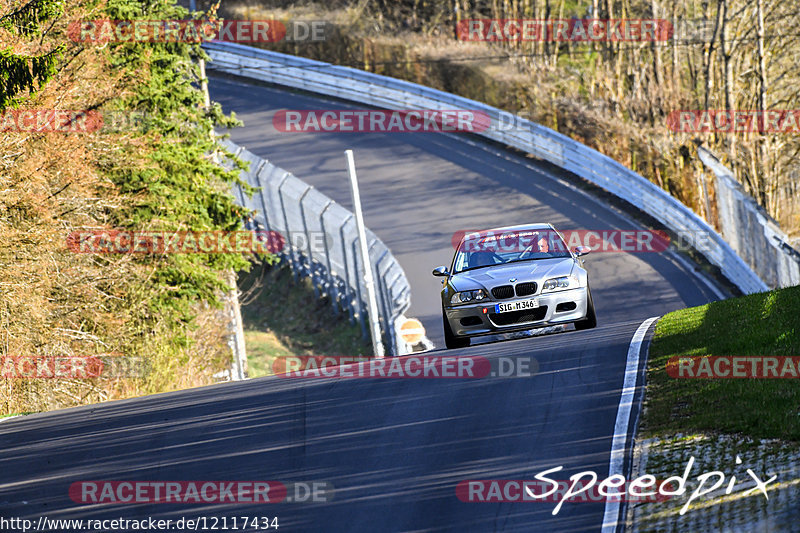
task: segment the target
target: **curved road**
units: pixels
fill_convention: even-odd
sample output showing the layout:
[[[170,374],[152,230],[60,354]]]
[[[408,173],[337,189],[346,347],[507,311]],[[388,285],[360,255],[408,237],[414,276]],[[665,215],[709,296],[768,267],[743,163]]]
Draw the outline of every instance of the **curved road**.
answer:
[[[453,354],[536,359],[539,371],[533,377],[462,380],[339,379],[293,380],[271,377],[25,417],[0,423],[0,516],[32,518],[172,518],[206,516],[279,516],[281,531],[521,531],[599,531],[605,507],[599,503],[568,503],[553,517],[554,503],[463,503],[454,495],[457,482],[468,479],[532,479],[537,472],[563,465],[558,480],[588,469],[605,478],[628,348],[634,332],[645,318],[716,299],[714,290],[670,254],[594,253],[587,260],[599,324],[598,328],[501,342],[483,342]],[[430,275],[431,268],[451,261],[451,236],[455,231],[550,220],[559,229],[636,229],[636,223],[588,195],[554,169],[468,137],[446,134],[281,134],[272,127],[272,115],[279,109],[357,108],[350,104],[230,79],[212,78],[211,97],[244,120],[246,126],[232,132],[233,141],[297,175],[349,208],[350,204],[343,149],[355,150],[366,223],[393,250],[412,284],[412,316],[420,317],[437,347],[443,344],[437,280]],[[335,498],[327,503],[225,504],[75,504],[68,496],[69,485],[79,480],[236,480],[325,481],[336,487]]]

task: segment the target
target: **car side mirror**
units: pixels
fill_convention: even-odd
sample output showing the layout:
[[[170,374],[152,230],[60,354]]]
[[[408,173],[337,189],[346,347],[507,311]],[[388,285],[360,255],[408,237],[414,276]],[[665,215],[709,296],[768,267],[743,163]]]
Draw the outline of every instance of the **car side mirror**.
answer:
[[[440,266],[435,268],[432,272],[433,277],[434,276],[441,277],[449,276],[450,274],[445,266]]]
[[[585,255],[586,255],[591,252],[591,248],[587,246],[578,246],[574,251],[575,255],[579,257]]]

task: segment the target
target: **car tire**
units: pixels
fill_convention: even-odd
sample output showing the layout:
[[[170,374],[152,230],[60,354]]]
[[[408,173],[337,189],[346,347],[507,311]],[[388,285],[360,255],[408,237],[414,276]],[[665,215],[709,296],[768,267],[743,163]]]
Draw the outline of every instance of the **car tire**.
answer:
[[[444,334],[445,338],[445,344],[447,349],[464,348],[470,346],[470,337],[459,337],[454,335],[450,327],[449,322],[443,310],[442,314]]]
[[[588,295],[587,314],[585,318],[579,321],[575,322],[575,326],[576,330],[583,330],[595,328],[597,324],[595,310],[592,297],[589,290]]]

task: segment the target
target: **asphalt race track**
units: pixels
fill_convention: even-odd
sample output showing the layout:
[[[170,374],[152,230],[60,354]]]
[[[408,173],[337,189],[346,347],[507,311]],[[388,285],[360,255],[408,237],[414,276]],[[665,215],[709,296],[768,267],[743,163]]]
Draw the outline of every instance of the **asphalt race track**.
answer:
[[[559,480],[586,469],[606,478],[613,430],[630,340],[644,318],[718,299],[706,283],[667,253],[592,253],[586,259],[599,325],[594,329],[497,342],[492,339],[446,354],[535,359],[539,371],[530,377],[466,379],[291,379],[272,377],[17,418],[0,424],[0,516],[29,518],[153,518],[260,516],[279,517],[280,531],[361,532],[430,531],[599,531],[603,517],[603,503],[568,503],[553,517],[554,502],[466,503],[455,497],[459,481],[471,479],[532,479],[536,473],[562,465],[564,470],[551,476]],[[596,201],[545,166],[477,140],[449,134],[279,133],[272,125],[272,115],[279,109],[339,109],[359,106],[229,79],[211,78],[211,97],[244,120],[246,127],[231,132],[233,141],[299,176],[348,208],[350,200],[343,150],[354,149],[366,224],[389,246],[405,270],[413,288],[410,315],[421,319],[436,346],[444,345],[438,296],[440,282],[429,273],[436,266],[449,263],[453,253],[451,238],[455,231],[543,221],[562,229],[637,229],[626,216]],[[68,495],[70,484],[83,480],[266,480],[331,483],[336,489],[332,501],[314,503],[230,504],[77,504]]]

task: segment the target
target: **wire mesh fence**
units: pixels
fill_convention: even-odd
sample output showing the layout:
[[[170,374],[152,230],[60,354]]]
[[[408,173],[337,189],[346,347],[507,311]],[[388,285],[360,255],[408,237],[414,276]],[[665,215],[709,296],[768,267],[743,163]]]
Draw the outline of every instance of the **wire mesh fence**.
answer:
[[[238,185],[233,190],[239,204],[257,212],[246,228],[274,240],[279,234],[276,254],[289,265],[295,279],[309,277],[316,297],[327,297],[336,313],[346,313],[352,321],[360,324],[364,339],[368,338],[367,296],[363,273],[364,267],[358,249],[358,235],[354,214],[290,173],[276,166],[228,140],[221,140],[221,144],[248,164],[248,169],[241,173],[241,180],[259,189],[250,197]],[[410,305],[410,287],[404,271],[385,244],[368,228],[366,232],[369,255],[368,267],[372,269],[376,287],[380,326],[386,353],[398,356],[401,352],[401,342],[396,333],[395,323]]]

